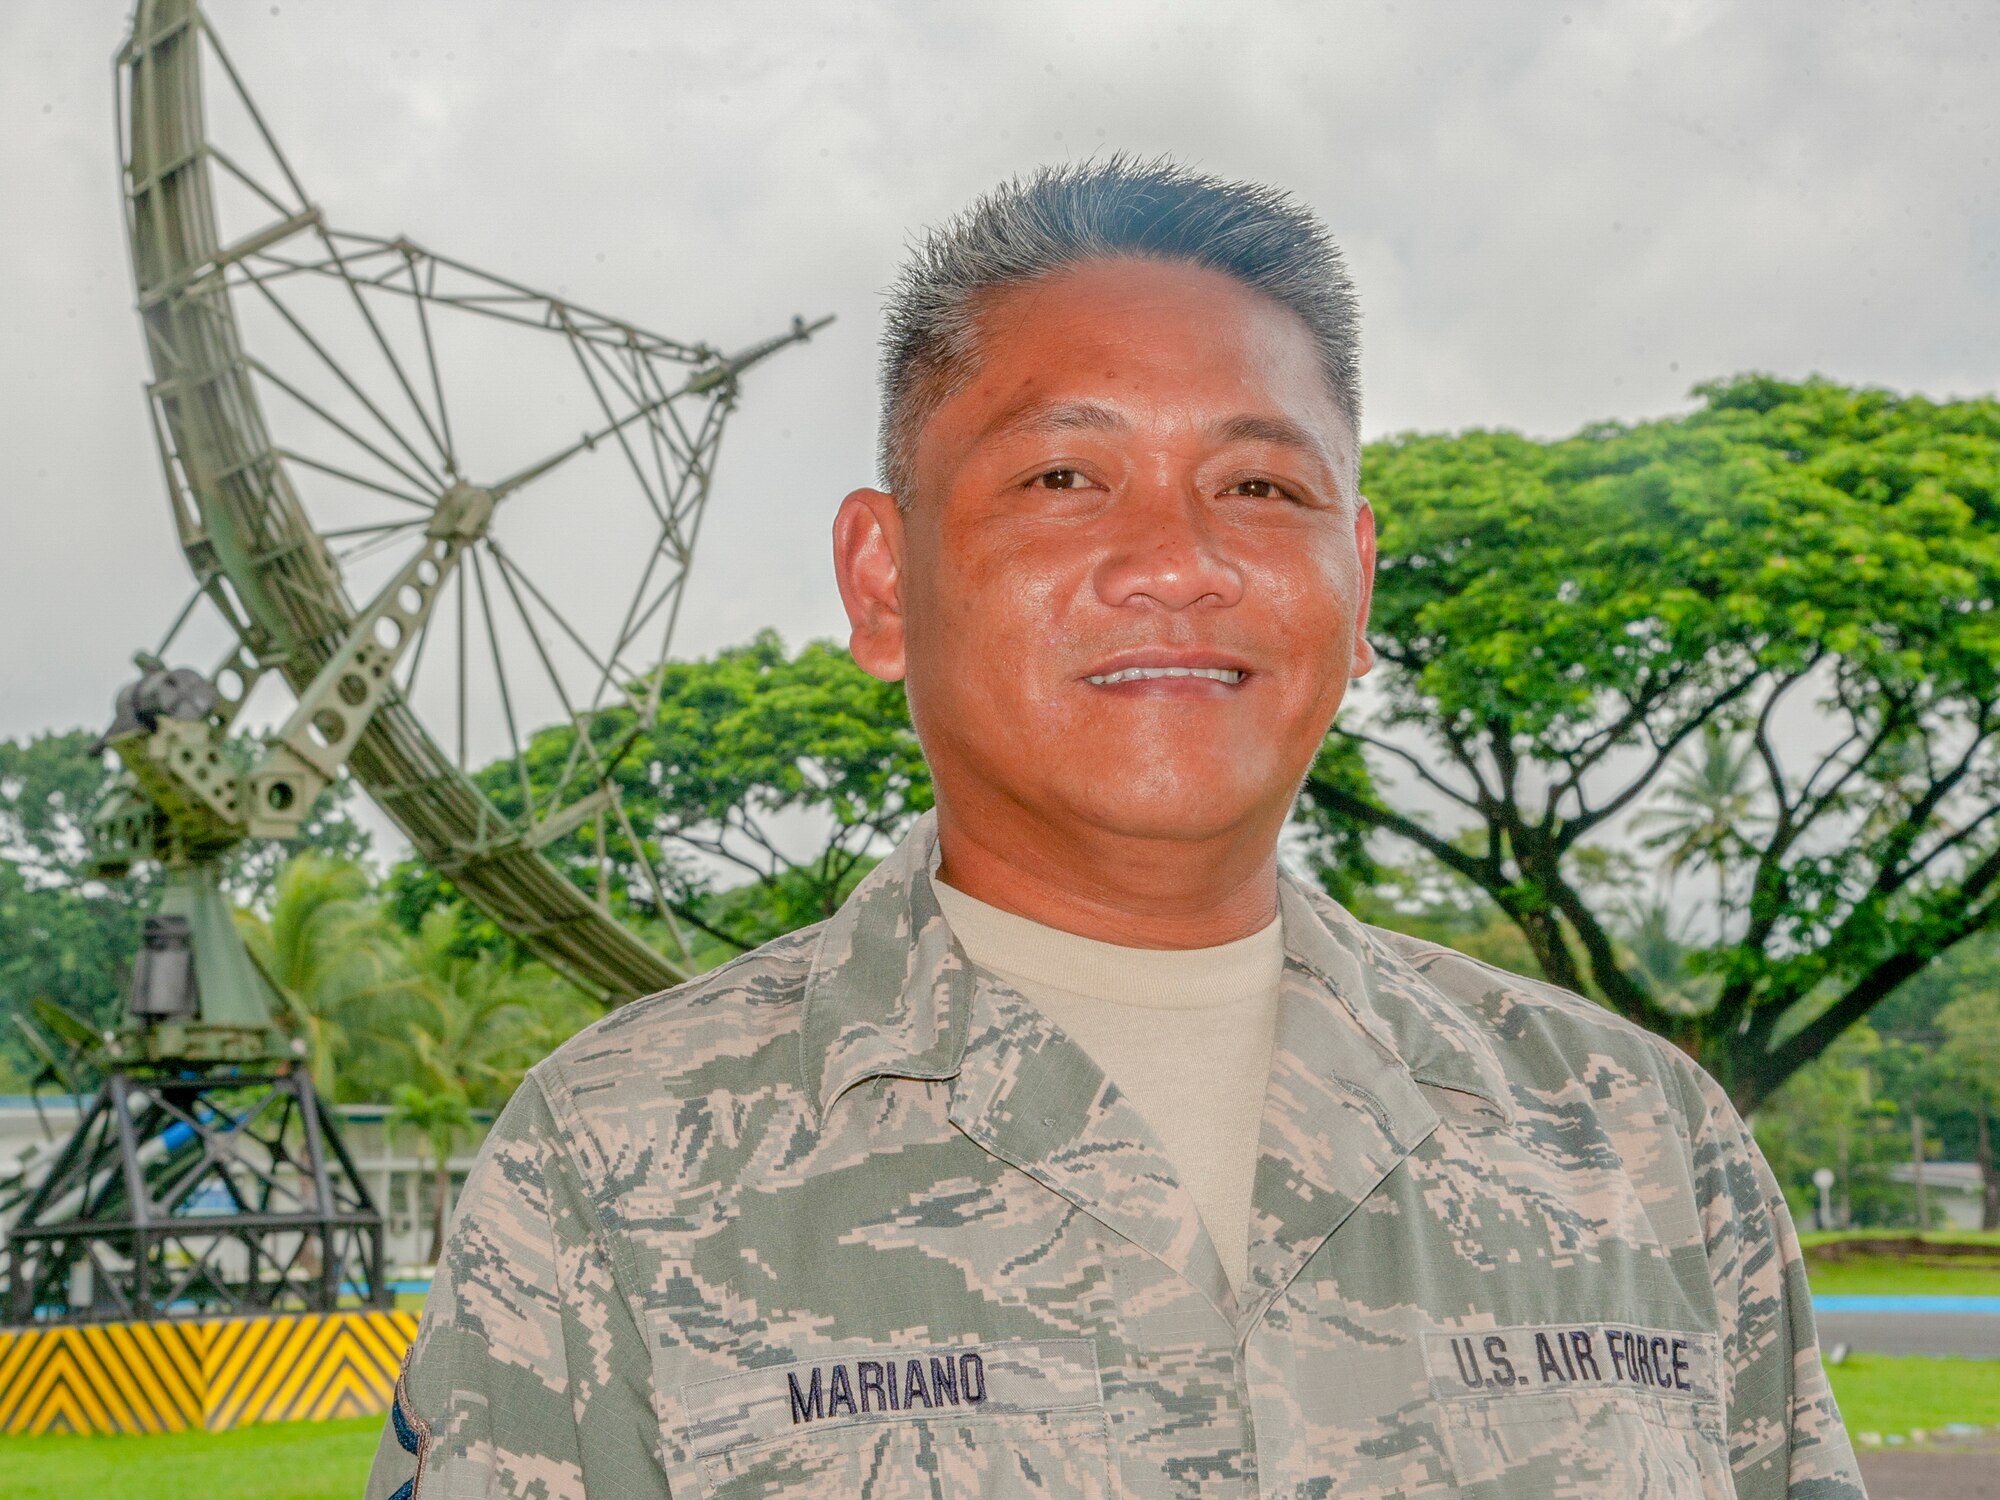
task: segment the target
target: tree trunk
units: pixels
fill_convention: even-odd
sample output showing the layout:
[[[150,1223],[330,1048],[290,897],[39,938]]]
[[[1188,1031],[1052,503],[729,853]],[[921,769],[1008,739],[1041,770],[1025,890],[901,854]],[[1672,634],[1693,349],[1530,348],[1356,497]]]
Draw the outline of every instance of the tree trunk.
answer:
[[[1557,915],[1552,908],[1543,907],[1532,909],[1517,909],[1509,912],[1527,940],[1531,951],[1546,980],[1578,994],[1585,994],[1586,986],[1565,938]]]
[[[1928,1228],[1928,1209],[1926,1185],[1924,1173],[1924,1142],[1921,1116],[1913,1112],[1911,1117],[1912,1166],[1915,1191],[1915,1212],[1917,1229],[1920,1234]]]
[[[1981,1107],[1975,1114],[1977,1126],[1977,1159],[1982,1179],[1982,1230],[2000,1229],[2000,1171],[1996,1171],[1988,1111]]]
[[[1838,1121],[1836,1129],[1837,1159],[1837,1170],[1839,1189],[1839,1201],[1837,1211],[1837,1228],[1845,1229],[1851,1226],[1851,1194],[1849,1178],[1850,1162],[1847,1122],[1844,1118]]]

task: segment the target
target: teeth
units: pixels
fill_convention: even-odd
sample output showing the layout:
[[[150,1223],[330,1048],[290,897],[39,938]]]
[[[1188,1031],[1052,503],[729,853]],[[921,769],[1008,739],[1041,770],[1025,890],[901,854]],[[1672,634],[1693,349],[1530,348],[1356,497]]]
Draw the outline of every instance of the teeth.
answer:
[[[1231,684],[1238,683],[1244,674],[1236,669],[1189,667],[1169,667],[1141,667],[1125,669],[1116,672],[1088,677],[1087,681],[1096,685],[1114,685],[1127,682],[1173,678],[1200,678]]]

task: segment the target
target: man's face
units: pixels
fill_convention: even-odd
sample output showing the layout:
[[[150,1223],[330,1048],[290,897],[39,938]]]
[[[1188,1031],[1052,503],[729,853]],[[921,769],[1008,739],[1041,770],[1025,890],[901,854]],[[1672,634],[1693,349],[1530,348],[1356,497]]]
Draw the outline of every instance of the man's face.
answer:
[[[914,720],[944,802],[963,816],[1004,815],[1135,838],[1200,839],[1279,826],[1352,678],[1373,663],[1363,635],[1374,566],[1373,517],[1345,488],[1350,435],[1326,386],[1309,332],[1295,314],[1223,275],[1196,267],[1125,259],[1093,263],[997,297],[985,311],[977,373],[924,424],[915,449],[916,494],[906,515],[876,491],[851,496],[835,539],[857,662],[880,678],[905,677]]]

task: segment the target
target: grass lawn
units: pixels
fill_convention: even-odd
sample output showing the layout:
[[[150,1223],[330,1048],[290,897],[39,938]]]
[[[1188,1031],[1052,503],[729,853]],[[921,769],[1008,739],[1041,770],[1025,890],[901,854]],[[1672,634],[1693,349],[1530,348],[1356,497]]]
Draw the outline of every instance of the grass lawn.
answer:
[[[1841,1364],[1827,1369],[1849,1433],[1906,1433],[1918,1429],[1934,1429],[1953,1423],[2000,1426],[2000,1361],[1914,1356],[1895,1357],[1854,1352]]]
[[[1831,1264],[1808,1261],[1808,1280],[1815,1295],[1929,1295],[2000,1296],[2000,1257],[1917,1263],[1899,1258],[1868,1256]]]
[[[2000,1296],[2000,1233],[1975,1231],[1925,1234],[1922,1243],[1894,1253],[1842,1253],[1841,1243],[1858,1240],[1893,1241],[1898,1237],[1879,1231],[1802,1234],[1810,1285],[1816,1295],[1945,1295]]]
[[[2000,1255],[2000,1230],[1929,1230],[1918,1236],[1913,1230],[1888,1228],[1865,1228],[1833,1231],[1803,1230],[1799,1232],[1800,1243],[1809,1250],[1819,1247],[1857,1241],[1918,1239],[1925,1245],[1970,1246],[1988,1247]]]
[[[0,1437],[0,1490],[8,1500],[77,1500],[81,1497],[130,1497],[134,1500],[359,1500],[384,1421],[373,1417],[341,1422],[268,1424],[216,1434],[184,1433],[126,1437]]]

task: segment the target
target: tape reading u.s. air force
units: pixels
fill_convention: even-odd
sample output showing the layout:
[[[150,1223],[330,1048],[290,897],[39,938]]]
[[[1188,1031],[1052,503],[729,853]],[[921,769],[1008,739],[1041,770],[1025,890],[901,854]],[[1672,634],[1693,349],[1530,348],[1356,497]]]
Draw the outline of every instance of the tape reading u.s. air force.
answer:
[[[704,1458],[808,1429],[920,1417],[1052,1412],[1101,1406],[1101,1390],[1094,1342],[1081,1339],[997,1343],[930,1348],[877,1349],[751,1371],[687,1385],[683,1391],[695,1457]]]
[[[1432,1394],[1437,1399],[1478,1398],[1563,1391],[1620,1389],[1693,1402],[1715,1402],[1720,1392],[1720,1346],[1715,1334],[1598,1323],[1529,1325],[1425,1334],[1425,1352]]]

